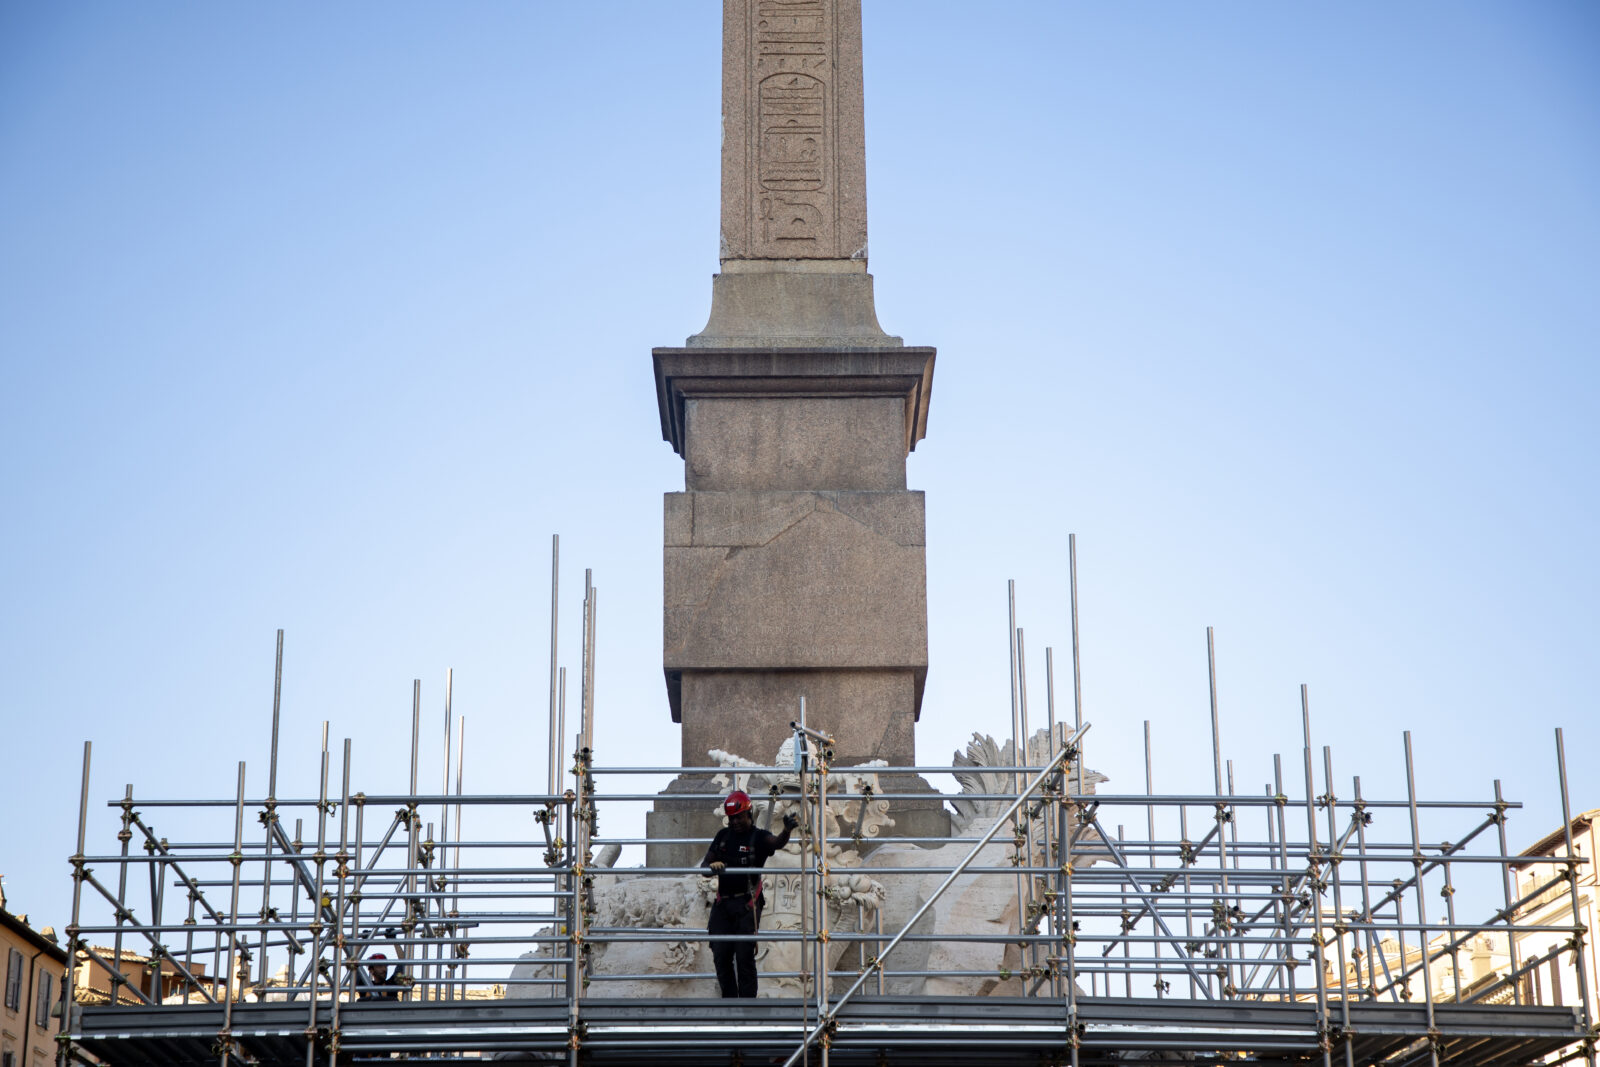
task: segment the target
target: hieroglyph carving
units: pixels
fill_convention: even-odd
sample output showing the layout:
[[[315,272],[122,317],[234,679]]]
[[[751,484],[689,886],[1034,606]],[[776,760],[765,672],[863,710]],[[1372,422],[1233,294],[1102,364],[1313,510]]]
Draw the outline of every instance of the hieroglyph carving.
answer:
[[[757,81],[757,173],[760,253],[785,258],[801,258],[831,254],[830,198],[832,98],[830,51],[831,28],[825,0],[757,0],[753,64]]]

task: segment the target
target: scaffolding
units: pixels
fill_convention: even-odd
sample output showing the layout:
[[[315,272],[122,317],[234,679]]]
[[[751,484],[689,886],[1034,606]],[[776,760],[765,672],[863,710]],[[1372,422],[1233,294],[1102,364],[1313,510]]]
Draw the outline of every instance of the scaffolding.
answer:
[[[598,899],[620,876],[700,879],[699,867],[609,868],[600,857],[647,841],[599,832],[661,796],[629,783],[681,773],[705,789],[672,797],[716,805],[722,767],[621,767],[596,763],[593,693],[597,591],[585,577],[581,694],[574,755],[565,754],[565,672],[557,669],[552,607],[551,739],[545,791],[520,795],[464,791],[465,720],[453,720],[447,677],[442,789],[420,790],[421,683],[413,687],[409,791],[367,795],[351,779],[351,740],[344,740],[337,776],[324,723],[316,797],[277,796],[280,630],[266,794],[250,795],[241,761],[233,797],[202,799],[137,795],[131,784],[108,803],[121,817],[116,850],[88,851],[92,744],[84,744],[69,950],[69,1017],[59,1039],[62,1063],[301,1065],[484,1058],[576,1064],[955,1063],[1107,1065],[1130,1057],[1426,1067],[1594,1061],[1596,1033],[1575,848],[1544,858],[1511,853],[1506,822],[1521,804],[1502,795],[1442,800],[1417,795],[1410,734],[1404,736],[1407,794],[1383,799],[1336,789],[1331,748],[1313,748],[1308,694],[1301,688],[1302,760],[1291,772],[1280,757],[1260,792],[1240,792],[1222,756],[1212,683],[1213,792],[1157,794],[1145,724],[1146,792],[1104,795],[1084,781],[1087,732],[1075,686],[1072,724],[1056,722],[1051,657],[1044,757],[1029,757],[1024,637],[1014,618],[1011,759],[983,780],[1004,785],[946,799],[987,805],[983,822],[946,837],[877,837],[871,848],[957,846],[958,863],[860,867],[895,893],[896,879],[938,883],[894,930],[858,911],[852,924],[832,925],[830,846],[864,846],[828,820],[831,806],[927,799],[925,793],[874,792],[797,707],[792,766],[738,767],[739,773],[793,776],[800,928],[761,931],[760,942],[794,945],[792,971],[763,970],[763,979],[793,981],[800,995],[721,1001],[711,973],[681,968],[629,975],[595,965],[600,946],[711,942],[700,925],[601,925]],[[1016,921],[992,933],[942,933],[922,920],[960,880],[1000,880]],[[1018,965],[980,974],[920,969],[901,947],[933,939],[1004,945]],[[1556,962],[1579,976],[1576,1004],[1534,1004],[1530,975]],[[929,977],[993,979],[1008,995],[909,995],[896,991]],[[1571,925],[1529,925],[1530,904],[1569,894]],[[1487,917],[1456,912],[1463,882],[1496,887]],[[1467,955],[1485,937],[1505,946],[1507,964],[1481,974]],[[971,771],[954,766],[871,767],[881,778]],[[1555,763],[1563,817],[1570,829],[1565,753],[1557,730]],[[524,825],[523,835],[465,835],[463,811],[474,825]],[[180,841],[160,831],[177,814],[208,829]],[[661,983],[662,996],[607,996],[617,983]],[[1547,950],[1518,954],[1525,935],[1564,934]],[[109,983],[106,1003],[79,1002],[79,985]],[[151,963],[138,979],[126,973],[134,955]],[[1543,873],[1516,883],[1512,865]]]

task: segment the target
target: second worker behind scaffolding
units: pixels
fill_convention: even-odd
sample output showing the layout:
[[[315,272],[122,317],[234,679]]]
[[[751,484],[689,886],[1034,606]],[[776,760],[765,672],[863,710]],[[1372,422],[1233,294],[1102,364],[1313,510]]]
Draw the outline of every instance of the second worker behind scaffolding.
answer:
[[[761,868],[769,857],[786,846],[799,817],[791,813],[784,816],[782,834],[755,829],[751,799],[743,790],[735,790],[728,795],[723,805],[729,824],[715,835],[700,865],[719,879],[708,925],[715,970],[723,998],[754,998],[757,994],[756,951],[755,937],[763,904],[762,879],[759,873],[730,873],[729,868]]]

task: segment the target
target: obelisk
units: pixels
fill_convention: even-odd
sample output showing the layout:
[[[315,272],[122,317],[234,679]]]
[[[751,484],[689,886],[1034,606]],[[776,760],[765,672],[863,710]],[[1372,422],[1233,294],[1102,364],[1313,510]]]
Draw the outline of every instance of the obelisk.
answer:
[[[914,735],[927,669],[924,494],[906,488],[906,457],[925,433],[935,352],[887,335],[878,324],[868,275],[860,0],[724,0],[721,270],[713,279],[710,321],[682,347],[653,350],[663,436],[685,460],[685,491],[665,494],[663,666],[672,718],[682,724],[682,766],[703,766],[716,748],[764,763],[774,758],[804,695],[810,724],[835,736],[837,763],[915,763]],[[651,836],[686,836],[694,831],[669,802],[651,816]],[[911,805],[904,816],[937,833],[938,805]],[[895,834],[917,833],[918,826],[898,825]]]

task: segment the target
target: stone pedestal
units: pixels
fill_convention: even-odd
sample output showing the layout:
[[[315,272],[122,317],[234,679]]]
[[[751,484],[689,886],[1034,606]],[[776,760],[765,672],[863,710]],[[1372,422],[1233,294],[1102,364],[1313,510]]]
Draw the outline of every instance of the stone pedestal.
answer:
[[[713,748],[767,762],[789,736],[804,695],[809,725],[834,736],[837,766],[882,760],[895,767],[915,764],[914,728],[928,671],[924,494],[906,489],[906,455],[925,432],[935,351],[929,348],[691,348],[654,351],[663,435],[685,459],[685,491],[664,496],[664,670],[671,714],[682,726],[682,765],[705,766]],[[715,802],[686,799],[659,804],[650,836],[694,836],[715,830]],[[943,833],[937,814],[924,813],[917,826],[896,826],[896,834]],[[706,779],[684,779],[671,792],[710,789]],[[923,792],[921,781],[908,775],[895,789]]]
[[[808,724],[835,737],[836,766],[881,759],[899,767],[915,763],[913,735],[928,668],[923,495],[906,489],[906,457],[926,431],[935,350],[905,346],[879,326],[868,272],[860,0],[724,0],[720,265],[706,327],[680,347],[655,349],[654,364],[663,436],[685,460],[685,491],[665,496],[663,667],[672,717],[682,724],[683,766],[706,766],[713,748],[765,763],[773,758],[806,697]],[[720,823],[714,800],[684,795],[711,789],[707,778],[675,781],[648,822],[649,836],[707,839]],[[895,805],[897,835],[942,835],[949,823],[938,801]],[[703,846],[650,846],[650,864],[696,862]],[[908,775],[896,791],[932,792]]]

